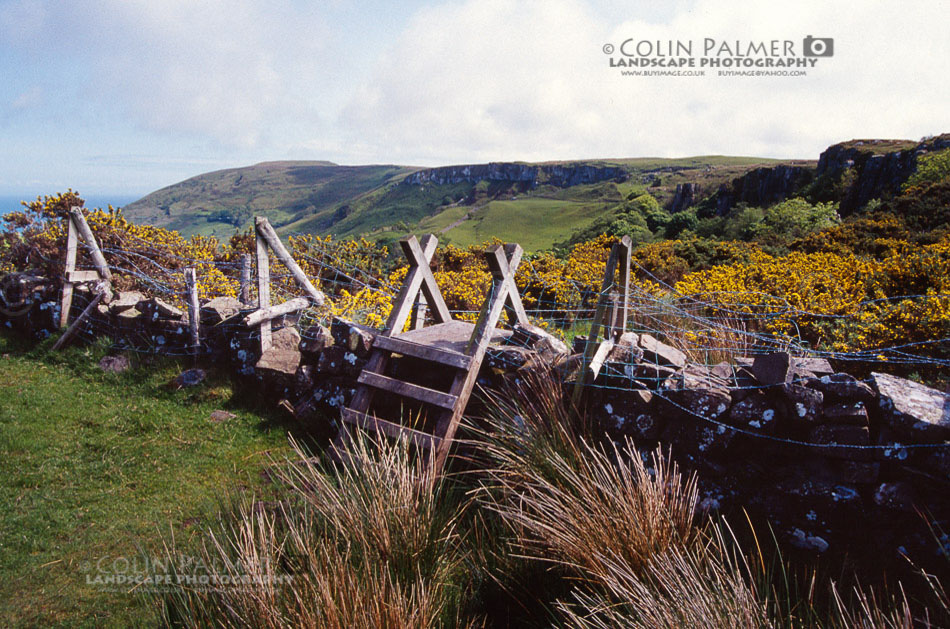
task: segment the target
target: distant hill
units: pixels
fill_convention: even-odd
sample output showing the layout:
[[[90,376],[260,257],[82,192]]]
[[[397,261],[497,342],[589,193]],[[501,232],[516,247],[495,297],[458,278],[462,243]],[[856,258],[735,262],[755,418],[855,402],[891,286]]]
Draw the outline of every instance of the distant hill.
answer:
[[[520,242],[529,250],[543,249],[612,216],[624,200],[648,192],[664,207],[678,210],[716,192],[723,185],[756,168],[769,168],[782,164],[813,169],[815,161],[786,161],[752,157],[701,156],[675,159],[647,158],[531,163],[516,162],[424,168],[389,165],[343,166],[327,162],[271,162],[203,174],[157,191],[123,208],[131,220],[175,229],[187,235],[200,234],[224,237],[249,226],[254,215],[266,215],[281,232],[329,233],[341,238],[362,236],[389,242],[407,233],[437,232],[442,240],[465,246],[496,237]]]
[[[281,161],[262,163],[247,167],[222,170],[203,174],[161,189],[123,208],[126,215],[133,220],[177,230],[187,235],[197,234],[226,236],[241,228],[248,226],[254,215],[265,215],[277,226],[306,217],[312,219],[333,214],[340,207],[364,194],[398,180],[418,169],[398,166],[342,166],[326,161]]]

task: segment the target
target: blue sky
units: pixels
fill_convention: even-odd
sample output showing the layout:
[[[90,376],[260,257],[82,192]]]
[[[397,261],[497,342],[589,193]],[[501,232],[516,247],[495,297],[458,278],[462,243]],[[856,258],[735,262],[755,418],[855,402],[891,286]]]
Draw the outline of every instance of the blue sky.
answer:
[[[429,165],[496,160],[735,154],[813,158],[830,143],[855,137],[918,137],[949,131],[950,4],[934,1],[902,3],[877,0],[769,3],[732,0],[701,0],[660,3],[580,0],[471,0],[388,3],[329,0],[323,2],[224,0],[0,0],[0,195],[53,193],[69,187],[91,195],[140,195],[208,170],[282,159],[326,159],[345,164],[390,163]],[[626,77],[610,65],[603,46],[633,40],[801,41],[806,35],[834,38],[835,52],[798,77],[724,77],[711,70],[703,77]]]

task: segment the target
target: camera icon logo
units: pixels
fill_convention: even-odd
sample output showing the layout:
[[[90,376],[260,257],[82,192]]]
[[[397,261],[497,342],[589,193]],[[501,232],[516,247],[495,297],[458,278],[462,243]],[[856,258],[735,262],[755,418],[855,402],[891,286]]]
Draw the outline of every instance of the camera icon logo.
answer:
[[[834,42],[833,38],[815,38],[810,35],[804,38],[803,45],[803,55],[807,57],[831,57],[834,53]]]

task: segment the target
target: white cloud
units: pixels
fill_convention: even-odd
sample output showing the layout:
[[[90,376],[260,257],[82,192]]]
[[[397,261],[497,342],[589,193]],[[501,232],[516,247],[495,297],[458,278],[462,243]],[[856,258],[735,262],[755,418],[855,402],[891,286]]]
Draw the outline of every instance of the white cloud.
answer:
[[[178,165],[155,179],[156,187],[194,174],[204,159],[222,166],[285,158],[329,159],[349,163],[389,162],[422,165],[495,160],[533,160],[713,153],[813,157],[829,143],[854,137],[916,137],[950,130],[946,104],[950,101],[950,39],[946,35],[950,4],[935,0],[901,3],[882,0],[802,1],[781,3],[741,0],[676,0],[664,3],[637,0],[411,0],[399,6],[377,1],[221,0],[0,0],[0,100],[7,152],[3,170],[24,177],[58,168],[70,185],[81,186],[91,155],[152,154]],[[674,77],[622,77],[600,49],[627,39],[799,39],[807,34],[835,38],[836,53],[802,78]],[[122,172],[110,163],[101,172]]]
[[[328,54],[324,44],[328,28],[318,12],[285,0],[263,4],[247,0],[161,0],[100,0],[78,3],[51,0],[43,4],[32,0],[12,3],[0,17],[6,30],[21,16],[28,20],[17,32],[24,41],[31,37],[33,55],[51,55],[82,69],[88,80],[82,98],[119,103],[139,125],[156,132],[208,138],[225,146],[258,147],[293,116],[311,122],[319,117],[310,103],[310,93],[301,94],[300,81],[321,79],[320,64]]]
[[[375,139],[369,150],[397,161],[434,162],[718,153],[813,157],[828,144],[855,136],[912,137],[949,130],[945,107],[950,100],[950,83],[944,80],[950,69],[950,42],[944,33],[950,10],[943,2],[894,3],[861,1],[774,3],[701,0],[679,9],[662,23],[632,20],[613,24],[580,0],[469,0],[419,12],[393,48],[381,59],[374,76],[357,90],[341,119],[354,137]],[[835,57],[823,60],[804,77],[622,77],[616,68],[609,68],[601,46],[629,38],[654,40],[719,38],[748,40],[791,39],[800,47],[802,36],[835,37]]]
[[[38,86],[33,86],[28,89],[20,93],[13,98],[9,105],[9,110],[23,110],[35,107],[42,103],[44,94],[42,88]]]

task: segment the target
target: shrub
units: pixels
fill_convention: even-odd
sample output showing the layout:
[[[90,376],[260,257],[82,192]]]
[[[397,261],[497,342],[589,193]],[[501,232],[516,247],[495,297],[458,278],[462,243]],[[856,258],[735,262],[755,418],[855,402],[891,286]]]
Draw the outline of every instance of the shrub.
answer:
[[[907,191],[914,188],[923,188],[932,184],[944,182],[950,179],[950,149],[945,149],[940,151],[923,155],[918,158],[916,170],[903,185],[902,190]]]

